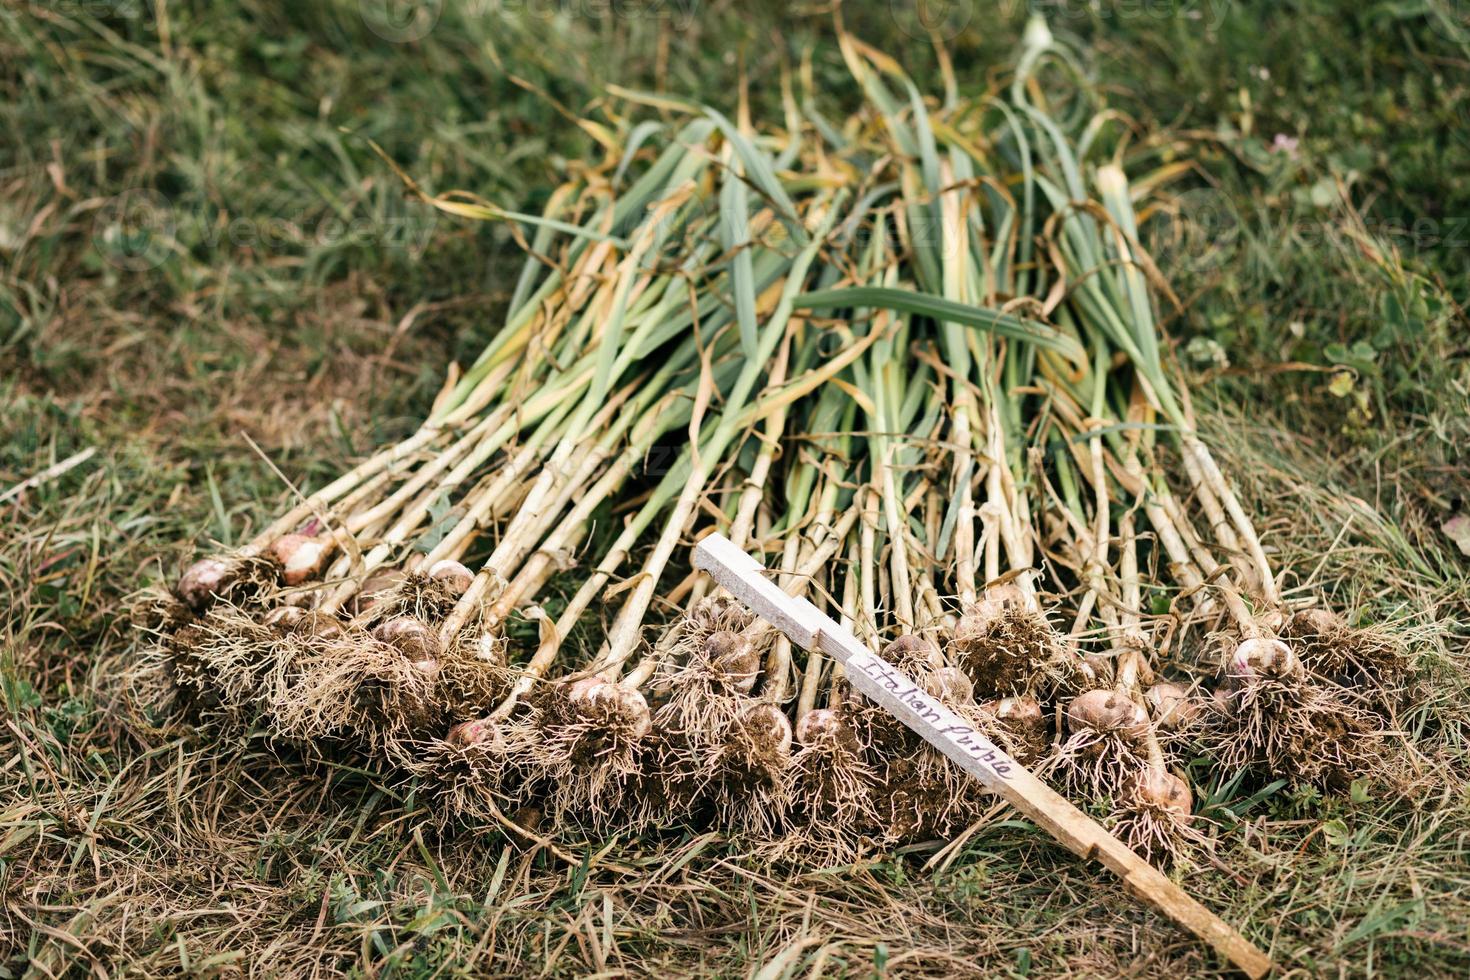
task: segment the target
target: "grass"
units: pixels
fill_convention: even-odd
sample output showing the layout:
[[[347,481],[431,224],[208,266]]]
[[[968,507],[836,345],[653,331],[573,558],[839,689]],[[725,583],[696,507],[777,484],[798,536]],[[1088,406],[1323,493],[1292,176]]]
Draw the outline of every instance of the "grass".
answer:
[[[0,11],[0,124],[26,138],[0,144],[0,492],[92,445],[97,455],[0,506],[0,975],[86,973],[551,973],[1196,975],[1217,968],[1194,946],[1023,823],[1001,817],[966,842],[942,870],[923,847],[861,867],[780,872],[760,868],[711,835],[590,842],[566,862],[479,827],[438,835],[423,808],[352,767],[305,762],[262,740],[127,735],[113,678],[137,648],[124,614],[131,591],[178,568],[199,540],[240,541],[276,511],[286,492],[251,440],[294,482],[313,486],[363,450],[405,431],[423,413],[448,361],[482,347],[515,272],[504,229],[433,218],[406,202],[373,142],[434,191],[463,187],[523,208],[591,143],[567,121],[612,83],[690,94],[732,107],[743,71],[756,111],[775,112],[778,73],[811,46],[825,113],[837,115],[846,92],[825,9],[670,3],[575,16],[554,5],[451,5],[419,41],[388,42],[354,3],[27,3]],[[1300,973],[1462,975],[1470,966],[1464,663],[1470,628],[1470,564],[1439,526],[1470,506],[1461,448],[1470,440],[1470,362],[1463,306],[1470,288],[1470,75],[1455,3],[1215,5],[1054,4],[1053,28],[1078,34],[1141,138],[1204,163],[1155,245],[1172,259],[1184,307],[1172,324],[1217,434],[1293,581],[1366,618],[1397,622],[1424,662],[1431,695],[1406,726],[1420,739],[1418,768],[1397,788],[1363,784],[1345,801],[1274,791],[1243,799],[1221,786],[1209,814],[1219,825],[1216,858],[1187,876],[1187,888]],[[977,89],[1023,27],[1023,4],[988,12],[954,4],[943,22],[965,88]],[[846,4],[848,26],[932,75],[932,57],[911,4]]]

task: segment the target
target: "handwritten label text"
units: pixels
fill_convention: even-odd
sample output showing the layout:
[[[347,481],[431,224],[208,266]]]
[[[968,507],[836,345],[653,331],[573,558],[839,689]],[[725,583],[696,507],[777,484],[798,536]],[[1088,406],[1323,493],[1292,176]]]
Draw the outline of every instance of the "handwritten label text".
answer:
[[[880,690],[879,704],[896,700],[902,714],[909,714],[919,724],[910,726],[933,741],[934,735],[960,749],[967,758],[976,761],[1001,779],[1008,779],[1015,764],[1005,752],[891,664],[875,654],[852,658],[847,665],[850,676],[861,674]],[[869,686],[858,681],[859,690]]]

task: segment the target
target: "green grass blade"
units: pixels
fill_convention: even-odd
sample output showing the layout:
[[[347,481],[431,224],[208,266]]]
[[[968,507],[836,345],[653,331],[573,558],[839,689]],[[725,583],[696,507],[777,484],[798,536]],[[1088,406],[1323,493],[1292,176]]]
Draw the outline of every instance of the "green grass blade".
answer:
[[[797,309],[827,309],[849,307],[871,307],[928,317],[938,322],[953,322],[976,328],[999,336],[1032,344],[1055,352],[1084,367],[1087,363],[1086,353],[1077,341],[1044,324],[1005,313],[899,288],[883,287],[856,287],[806,293],[796,298]]]

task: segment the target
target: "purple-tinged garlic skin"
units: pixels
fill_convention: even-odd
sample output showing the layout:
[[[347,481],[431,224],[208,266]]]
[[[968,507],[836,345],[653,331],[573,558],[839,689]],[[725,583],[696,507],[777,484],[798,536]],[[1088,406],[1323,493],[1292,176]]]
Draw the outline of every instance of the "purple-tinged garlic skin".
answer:
[[[797,739],[804,745],[812,745],[816,740],[835,737],[840,727],[840,720],[835,710],[819,708],[809,711],[799,719],[795,733]]]
[[[1317,607],[1297,611],[1290,618],[1287,625],[1288,631],[1294,635],[1324,635],[1345,628],[1344,620],[1332,611]]]
[[[831,746],[855,755],[859,754],[860,746],[855,731],[838,710],[829,708],[817,708],[806,713],[798,722],[794,733],[797,742],[806,747],[819,746]]]
[[[333,615],[320,612],[315,612],[310,614],[305,622],[306,627],[315,638],[322,640],[334,640],[342,636],[345,631],[343,623]]]
[[[264,622],[269,625],[274,625],[287,632],[323,641],[337,640],[344,632],[344,626],[336,617],[323,612],[309,610],[299,606],[283,606],[272,610],[265,615]]]
[[[1027,597],[1025,591],[1014,582],[1003,582],[986,588],[983,596],[984,600],[1000,603],[1003,607],[1022,608],[1027,604]]]
[[[205,558],[194,563],[185,571],[176,584],[175,591],[177,597],[195,611],[202,613],[214,602],[215,598],[229,586],[232,576],[230,563],[220,558]]]
[[[1117,671],[1117,660],[1116,656],[1093,653],[1081,655],[1081,669],[1085,676],[1092,678],[1097,685],[1109,685],[1114,682]]]
[[[445,559],[435,563],[429,570],[430,579],[443,585],[456,596],[463,596],[473,584],[475,575],[467,566],[455,560]]]
[[[1038,699],[1028,696],[1013,696],[985,702],[984,706],[996,719],[1012,727],[1035,726],[1042,724],[1044,717],[1043,709]]]
[[[462,722],[453,726],[446,736],[446,742],[457,748],[467,748],[474,745],[493,744],[499,737],[498,727],[493,719],[488,717]]]
[[[1229,676],[1240,681],[1248,681],[1265,678],[1276,679],[1292,679],[1301,676],[1302,668],[1299,660],[1287,644],[1276,638],[1251,637],[1243,640],[1238,644],[1231,656],[1227,668]]]
[[[882,649],[881,657],[902,669],[920,667],[930,670],[936,670],[944,666],[945,662],[940,650],[932,643],[920,636],[909,633],[890,642]]]
[[[357,614],[363,613],[395,592],[407,578],[406,574],[397,568],[381,568],[367,576],[353,600],[353,608]]]
[[[1096,689],[1079,695],[1067,707],[1068,729],[1075,734],[1087,731],[1115,734],[1127,741],[1134,742],[1140,741],[1149,733],[1148,713],[1123,693],[1111,690]]]
[[[769,703],[762,703],[754,706],[745,713],[744,720],[745,727],[759,742],[761,747],[776,755],[783,756],[789,755],[793,744],[793,731],[789,720],[783,711],[776,705]]]
[[[752,642],[743,633],[721,630],[710,634],[705,642],[704,654],[712,672],[732,688],[741,693],[748,693],[753,690],[761,667],[760,658]]]
[[[1028,606],[1025,592],[1012,581],[988,587],[979,599],[964,612],[954,632],[956,638],[962,641],[972,638],[985,636],[1002,620],[1008,610],[1023,610]]]
[[[610,682],[593,689],[588,700],[595,704],[601,701],[606,703],[628,727],[627,735],[636,741],[652,733],[652,714],[645,697],[637,690],[615,683]]]
[[[1167,731],[1179,731],[1191,727],[1199,717],[1201,709],[1199,701],[1183,685],[1169,681],[1162,681],[1151,686],[1144,695],[1157,728]]]
[[[1182,779],[1167,771],[1150,767],[1130,779],[1124,791],[1136,803],[1164,811],[1187,822],[1192,814],[1193,803],[1192,794],[1187,783]]]
[[[1048,742],[1048,728],[1045,712],[1039,699],[1025,695],[1016,695],[986,701],[979,706],[994,719],[1004,731],[1009,749],[1022,764],[1027,764],[1044,754]]]
[[[287,630],[293,630],[303,625],[307,616],[306,610],[297,606],[283,606],[269,611],[264,618],[264,622],[268,625],[278,626]]]
[[[297,586],[318,577],[323,573],[332,545],[331,540],[292,533],[281,536],[271,545],[271,553],[282,567],[282,579],[287,586]]]
[[[400,650],[417,663],[433,660],[439,655],[440,648],[437,634],[425,624],[411,617],[404,616],[391,619],[372,630],[374,638]],[[437,672],[437,662],[432,670]]]
[[[565,688],[565,698],[572,703],[590,702],[601,687],[607,686],[607,682],[597,674],[571,681]]]
[[[973,683],[964,671],[954,666],[945,665],[937,669],[925,680],[924,687],[929,694],[948,704],[966,704],[974,701],[974,688]]]

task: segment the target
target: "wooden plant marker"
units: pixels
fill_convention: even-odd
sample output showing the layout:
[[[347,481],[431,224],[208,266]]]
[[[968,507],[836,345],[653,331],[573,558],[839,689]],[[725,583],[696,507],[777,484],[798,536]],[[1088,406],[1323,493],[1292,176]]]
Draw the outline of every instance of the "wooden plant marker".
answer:
[[[765,576],[765,567],[720,534],[710,534],[696,545],[693,563],[801,647],[818,650],[842,664],[853,687],[886,710],[1049,833],[1057,841],[1082,858],[1097,860],[1122,879],[1126,887],[1205,942],[1253,980],[1274,969],[1272,961],[1238,932],[1185,893],[1161,873],[894,667],[867,648],[858,638],[805,599],[789,596]]]

